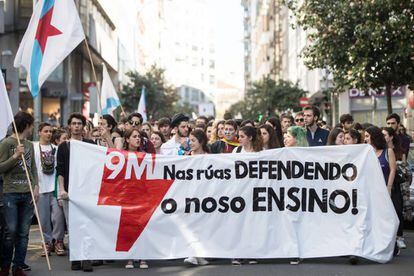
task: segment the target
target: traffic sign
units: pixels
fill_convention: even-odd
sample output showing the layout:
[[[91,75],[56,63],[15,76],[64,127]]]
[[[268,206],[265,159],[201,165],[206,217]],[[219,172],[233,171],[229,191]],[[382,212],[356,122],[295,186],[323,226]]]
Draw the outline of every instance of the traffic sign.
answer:
[[[300,107],[304,107],[308,105],[309,105],[309,98],[305,97],[301,97],[300,99],[299,97],[299,105]]]

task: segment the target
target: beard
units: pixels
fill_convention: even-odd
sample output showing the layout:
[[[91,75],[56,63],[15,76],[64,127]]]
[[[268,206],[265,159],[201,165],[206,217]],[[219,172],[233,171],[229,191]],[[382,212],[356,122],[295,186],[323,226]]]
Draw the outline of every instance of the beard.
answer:
[[[184,132],[183,132],[179,129],[177,129],[177,135],[180,137],[188,137],[189,131],[188,130]]]

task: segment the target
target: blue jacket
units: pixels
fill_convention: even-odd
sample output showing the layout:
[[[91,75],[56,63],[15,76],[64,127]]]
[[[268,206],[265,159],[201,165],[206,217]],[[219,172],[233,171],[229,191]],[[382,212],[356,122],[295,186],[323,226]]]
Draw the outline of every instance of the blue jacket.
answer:
[[[325,129],[318,127],[315,131],[313,139],[312,136],[311,132],[308,128],[307,131],[307,138],[309,146],[325,146],[327,143],[328,138],[329,134],[329,131]]]

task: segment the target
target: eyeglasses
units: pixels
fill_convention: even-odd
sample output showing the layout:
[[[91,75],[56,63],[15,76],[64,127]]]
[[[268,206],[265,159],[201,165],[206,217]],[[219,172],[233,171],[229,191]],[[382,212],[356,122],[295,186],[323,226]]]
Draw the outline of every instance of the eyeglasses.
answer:
[[[301,119],[295,119],[295,122],[304,122],[304,118],[299,118]]]
[[[134,126],[139,126],[140,124],[140,122],[139,121],[135,121],[131,120],[127,122],[130,122],[128,123]]]

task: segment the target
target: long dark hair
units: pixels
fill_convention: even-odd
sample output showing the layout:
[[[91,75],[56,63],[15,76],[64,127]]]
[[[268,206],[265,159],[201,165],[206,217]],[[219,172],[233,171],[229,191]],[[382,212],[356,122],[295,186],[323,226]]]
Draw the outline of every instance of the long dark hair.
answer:
[[[278,139],[275,131],[274,128],[267,124],[264,124],[259,127],[259,132],[260,130],[260,129],[264,129],[268,132],[269,136],[268,149],[281,148],[283,144]],[[263,143],[264,145],[264,142]]]
[[[370,138],[372,146],[376,149],[383,150],[387,149],[387,144],[381,129],[375,126],[370,126],[364,131],[367,132],[370,136]]]
[[[139,135],[141,139],[139,147],[138,147],[137,151],[141,151],[142,141],[143,143],[143,138],[141,134],[137,129],[133,128],[128,130],[124,133],[124,149],[127,150],[128,150],[129,146],[129,142],[128,144],[127,139],[131,139],[130,138],[135,130]]]
[[[208,141],[206,133],[200,129],[195,129],[189,134],[192,135],[198,140],[201,145],[202,148],[205,153],[209,153],[210,151],[207,144],[208,144]]]
[[[102,119],[106,120],[108,125],[110,128],[110,132],[112,133],[116,127],[117,125],[117,123],[113,116],[112,116],[108,114],[104,114],[106,115],[102,115]]]
[[[254,127],[250,126],[245,126],[239,129],[241,130],[238,131],[242,131],[247,137],[252,138],[252,145],[255,152],[261,151],[263,149],[263,145],[260,133],[259,134],[259,130]]]
[[[392,137],[393,148],[397,160],[402,160],[403,154],[404,154],[402,149],[398,135],[396,133],[393,128],[389,127],[383,127],[382,130],[385,130],[388,134],[391,138]]]
[[[337,136],[341,133],[344,133],[343,129],[339,128],[334,128],[329,134],[328,138],[327,145],[336,145],[336,140]]]
[[[282,129],[280,119],[276,117],[271,117],[265,122],[269,122],[273,127],[275,131],[277,139],[280,145],[280,147],[284,147],[284,145],[283,141],[284,141]]]

